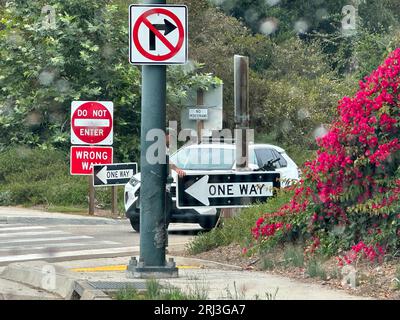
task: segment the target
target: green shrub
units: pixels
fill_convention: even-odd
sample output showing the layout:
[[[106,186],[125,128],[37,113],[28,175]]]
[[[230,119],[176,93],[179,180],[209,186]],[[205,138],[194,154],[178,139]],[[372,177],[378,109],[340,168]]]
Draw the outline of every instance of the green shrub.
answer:
[[[312,259],[308,261],[306,268],[306,272],[309,276],[313,278],[317,277],[321,279],[321,280],[325,280],[327,279],[327,275],[325,270],[323,267],[322,263],[315,257],[312,258]]]
[[[273,259],[269,257],[265,256],[266,257],[262,257],[261,262],[261,269],[264,270],[273,270],[275,267],[275,263],[274,259]]]
[[[290,245],[285,248],[284,255],[284,262],[286,266],[301,267],[305,266],[304,265],[304,253],[302,248],[298,246],[294,246]]]
[[[24,147],[17,147],[0,153],[0,205],[35,205],[58,206],[87,206],[88,202],[88,180],[86,176],[71,176],[69,172],[69,161],[68,154],[62,151],[52,150],[32,149]],[[109,207],[111,202],[111,193],[109,188],[96,188],[96,199],[98,204],[104,207]],[[122,192],[120,189],[120,198]]]

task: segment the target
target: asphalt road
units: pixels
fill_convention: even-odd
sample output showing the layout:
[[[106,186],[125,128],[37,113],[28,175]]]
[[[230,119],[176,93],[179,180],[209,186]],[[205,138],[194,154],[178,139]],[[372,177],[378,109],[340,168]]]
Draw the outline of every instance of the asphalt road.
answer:
[[[54,261],[67,261],[79,259],[87,259],[105,257],[116,257],[138,255],[140,234],[134,231],[127,220],[118,221],[112,220],[99,223],[96,218],[92,220],[70,215],[57,215],[26,210],[10,212],[14,209],[10,207],[8,211],[0,210],[0,265],[7,265],[14,262],[37,260]],[[171,224],[169,228],[168,248],[170,252],[183,250],[187,242],[202,229],[196,224]],[[35,220],[36,213],[41,215]],[[69,218],[74,223],[68,224]]]

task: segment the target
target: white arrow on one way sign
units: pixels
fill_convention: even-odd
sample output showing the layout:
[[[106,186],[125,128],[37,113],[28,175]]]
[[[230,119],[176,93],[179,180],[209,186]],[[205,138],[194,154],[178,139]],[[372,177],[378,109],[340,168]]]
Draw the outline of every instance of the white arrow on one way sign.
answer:
[[[247,197],[268,197],[273,195],[273,182],[244,182],[208,183],[209,179],[208,174],[194,183],[184,191],[206,206],[210,205],[209,198]]]

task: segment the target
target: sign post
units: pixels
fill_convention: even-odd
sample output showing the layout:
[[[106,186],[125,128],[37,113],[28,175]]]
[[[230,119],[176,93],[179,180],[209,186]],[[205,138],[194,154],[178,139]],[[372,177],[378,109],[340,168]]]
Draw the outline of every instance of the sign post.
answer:
[[[241,135],[241,144],[236,138],[236,166],[237,170],[247,170],[248,166],[248,143],[249,137],[247,137],[247,130],[249,127],[250,118],[249,120],[249,61],[248,57],[238,55],[234,55],[234,105],[235,123],[236,125],[235,136]]]
[[[142,65],[141,137],[141,150],[140,227],[140,256],[138,262],[134,256],[128,265],[127,276],[135,278],[164,277],[178,277],[178,271],[173,260],[166,262],[166,249],[167,239],[165,202],[166,196],[167,163],[154,163],[147,158],[147,151],[156,141],[146,139],[149,130],[160,130],[165,133],[166,127],[166,64],[185,64],[187,59],[187,6],[165,6],[166,0],[150,0],[144,5],[131,5],[129,9],[130,13],[129,25],[130,53],[130,63]],[[165,155],[166,151],[166,144],[164,143],[158,151]]]
[[[201,142],[202,134],[202,132],[204,128],[204,123],[202,119],[197,119],[197,128],[198,144],[202,143]],[[199,89],[197,92],[197,105],[202,106],[204,105],[204,94],[203,90]]]
[[[113,141],[113,103],[106,101],[73,101],[71,107],[71,144],[76,145],[112,145]],[[94,215],[95,191],[93,185],[92,166],[96,163],[109,163],[110,158],[112,164],[112,148],[106,149],[105,153],[98,149],[93,149],[82,147],[79,149],[71,149],[71,174],[76,174],[89,175],[88,181],[89,191],[89,215]],[[80,155],[87,154],[93,154],[97,154],[97,159],[80,159]],[[104,154],[106,154],[108,160],[104,159]],[[111,156],[107,153],[111,150]]]

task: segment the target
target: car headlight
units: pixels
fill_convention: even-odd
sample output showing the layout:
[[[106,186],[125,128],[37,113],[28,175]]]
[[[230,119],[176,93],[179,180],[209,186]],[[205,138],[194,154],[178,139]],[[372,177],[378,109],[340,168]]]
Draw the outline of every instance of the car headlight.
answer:
[[[138,184],[140,183],[140,181],[133,177],[129,180],[129,184],[134,187]]]

